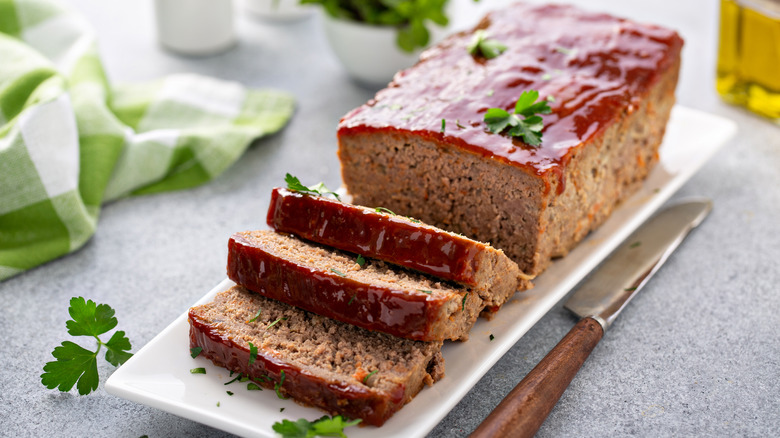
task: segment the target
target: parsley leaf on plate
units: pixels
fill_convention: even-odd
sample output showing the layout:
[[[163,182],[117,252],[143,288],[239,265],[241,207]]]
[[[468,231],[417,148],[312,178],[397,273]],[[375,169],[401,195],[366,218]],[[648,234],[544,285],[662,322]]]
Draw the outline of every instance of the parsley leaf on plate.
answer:
[[[103,342],[98,336],[103,334],[116,327],[118,321],[114,316],[115,312],[111,307],[105,304],[97,304],[91,300],[86,300],[82,297],[75,297],[70,300],[69,313],[72,319],[66,322],[68,333],[73,336],[89,336],[94,337],[97,343],[97,348],[94,352],[70,341],[65,341],[53,350],[52,354],[56,360],[45,364],[43,368],[44,373],[40,376],[42,384],[49,389],[56,388],[63,392],[67,392],[75,385],[80,395],[85,395],[97,389],[99,382],[99,377],[97,367],[97,357],[102,347],[106,347],[105,359],[114,366],[118,366],[128,360],[133,355],[129,351],[132,347],[124,331],[116,331],[107,342]]]
[[[539,96],[538,91],[534,90],[524,91],[516,103],[514,113],[510,113],[504,109],[498,108],[492,108],[488,109],[484,116],[484,120],[487,125],[489,130],[494,133],[503,133],[506,129],[508,135],[516,137],[522,137],[523,141],[531,146],[537,146],[541,145],[541,141],[543,124],[543,118],[535,114],[551,114],[551,109],[546,100],[536,102]],[[519,116],[523,116],[522,120]]]
[[[289,190],[321,196],[332,195],[340,202],[340,198],[338,194],[330,190],[321,182],[313,186],[306,186],[302,184],[298,178],[288,173],[285,175],[285,181]]]

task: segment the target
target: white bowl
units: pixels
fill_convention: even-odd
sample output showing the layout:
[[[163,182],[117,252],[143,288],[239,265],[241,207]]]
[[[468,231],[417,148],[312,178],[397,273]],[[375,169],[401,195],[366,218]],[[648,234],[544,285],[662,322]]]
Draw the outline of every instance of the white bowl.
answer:
[[[244,8],[256,16],[264,20],[282,22],[291,22],[301,20],[310,17],[314,12],[314,8],[310,5],[300,5],[297,0],[243,0]]]
[[[396,43],[396,28],[385,26],[375,26],[334,18],[324,13],[324,27],[327,39],[336,55],[351,76],[359,82],[373,87],[386,85],[393,77],[397,71],[412,66],[417,60],[421,49],[410,53],[401,50]]]

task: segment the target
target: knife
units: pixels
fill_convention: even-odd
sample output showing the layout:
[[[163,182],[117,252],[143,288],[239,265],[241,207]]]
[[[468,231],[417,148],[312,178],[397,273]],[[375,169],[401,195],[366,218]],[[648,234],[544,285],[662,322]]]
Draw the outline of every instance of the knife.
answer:
[[[680,203],[667,208],[650,219],[620,245],[598,269],[588,277],[563,306],[581,318],[570,331],[547,355],[501,402],[470,436],[474,438],[511,436],[516,437],[531,437],[535,434],[606,330],[629,302],[649,280],[690,232],[694,228],[700,224],[712,209],[712,202],[708,200],[693,200]]]

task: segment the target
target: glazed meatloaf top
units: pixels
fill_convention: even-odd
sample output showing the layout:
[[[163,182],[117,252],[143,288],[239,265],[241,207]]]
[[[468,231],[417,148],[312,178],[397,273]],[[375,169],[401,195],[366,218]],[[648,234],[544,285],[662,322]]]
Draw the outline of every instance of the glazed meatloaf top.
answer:
[[[596,136],[622,113],[631,113],[664,72],[678,60],[683,41],[674,31],[563,5],[531,5],[519,3],[486,16],[475,29],[484,29],[489,37],[505,44],[508,50],[491,60],[469,54],[467,48],[472,38],[472,33],[456,33],[437,46],[423,53],[418,64],[397,74],[389,86],[378,93],[373,100],[347,114],[340,122],[339,136],[368,131],[411,131],[428,139],[507,162],[542,176],[560,175],[576,149]],[[511,111],[523,90],[538,90],[542,98],[549,99],[552,113],[544,116],[543,140],[540,147],[530,147],[517,138],[489,133],[483,120],[484,114],[489,108],[496,107]]]
[[[365,207],[346,203],[320,196],[315,196],[275,187],[272,193],[267,219],[268,225],[280,232],[291,233],[312,241],[368,257],[382,260],[441,278],[477,288],[487,305],[500,305],[519,287],[523,290],[530,286],[529,277],[523,275],[516,264],[501,251],[481,242],[425,224],[418,220],[394,214],[386,209]]]
[[[238,285],[219,293],[212,302],[191,308],[188,315],[191,347],[202,347],[202,355],[219,365],[247,376],[260,385],[291,396],[300,403],[317,406],[333,414],[363,419],[364,423],[379,426],[413,397],[422,387],[443,377],[444,365],[440,352],[442,342],[430,343],[407,340],[379,333],[373,333],[286,305],[250,292]]]

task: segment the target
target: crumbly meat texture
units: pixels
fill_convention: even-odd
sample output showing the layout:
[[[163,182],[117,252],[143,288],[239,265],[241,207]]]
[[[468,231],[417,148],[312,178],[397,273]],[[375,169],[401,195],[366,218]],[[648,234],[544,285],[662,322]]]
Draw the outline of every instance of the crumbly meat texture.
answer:
[[[413,341],[368,331],[319,316],[255,294],[238,285],[218,294],[212,302],[191,308],[189,312],[190,347],[203,347],[201,354],[218,365],[244,375],[265,388],[278,389],[280,394],[290,396],[302,404],[321,408],[330,414],[362,419],[365,424],[380,426],[424,387],[442,378],[444,373],[444,363],[440,352],[442,343]],[[250,341],[257,349],[256,359],[250,363]]]
[[[466,340],[469,332],[485,305],[479,295],[460,285],[444,282],[422,274],[405,270],[373,259],[367,259],[361,268],[355,255],[305,241],[290,235],[265,230],[235,233],[228,243],[228,278],[257,293],[343,322],[409,339],[435,341],[447,339]]]
[[[480,296],[486,306],[499,307],[518,290],[525,290],[532,287],[529,277],[523,274],[517,265],[501,251],[481,242],[428,225],[416,219],[402,216],[381,208],[372,208],[341,202],[335,199],[301,193],[276,187],[272,193],[267,219],[268,224],[277,231],[294,234],[305,239],[367,257],[381,260],[467,286]]]
[[[356,204],[379,205],[500,248],[530,276],[541,273],[555,257],[563,256],[609,216],[619,202],[634,192],[657,162],[659,149],[674,100],[682,41],[673,31],[558,5],[535,6],[518,4],[489,16],[477,27],[508,44],[509,50],[493,60],[470,59],[464,49],[472,35],[459,33],[423,55],[419,64],[402,73],[373,100],[344,117],[339,128],[339,155],[344,183]],[[552,115],[546,116],[542,147],[534,148],[508,136],[489,133],[481,119],[486,108],[497,106],[511,109],[521,90],[539,89],[542,98],[555,97]],[[538,33],[539,25],[526,29],[529,20],[513,20],[513,16],[534,17],[531,21],[541,23],[548,32]],[[447,126],[439,131],[443,119]]]

